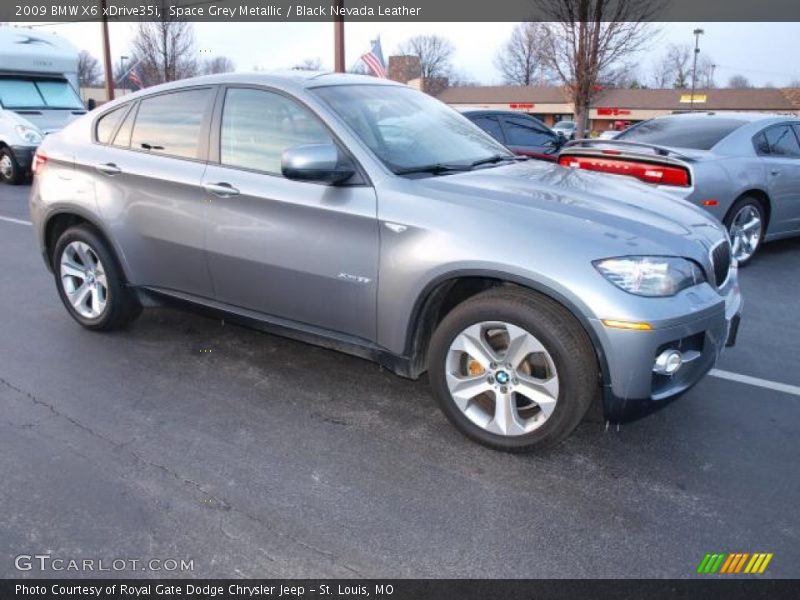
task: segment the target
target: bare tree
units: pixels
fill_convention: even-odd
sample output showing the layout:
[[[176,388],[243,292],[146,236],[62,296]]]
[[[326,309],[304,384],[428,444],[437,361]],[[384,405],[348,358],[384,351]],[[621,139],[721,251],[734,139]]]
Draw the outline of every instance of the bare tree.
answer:
[[[548,19],[544,58],[571,94],[575,108],[575,115],[578,126],[576,135],[582,137],[587,124],[588,110],[603,74],[644,47],[652,33],[652,22],[663,5],[663,0],[535,0],[541,13]]]
[[[449,76],[452,69],[451,58],[455,48],[447,39],[437,35],[418,35],[409,39],[398,47],[398,54],[416,56],[420,59],[421,77],[427,79]]]
[[[365,64],[362,60],[357,60],[351,67],[347,69],[347,72],[353,74],[374,76],[374,75]]]
[[[451,71],[448,77],[447,87],[477,87],[481,84],[468,74],[462,71],[451,70]]]
[[[301,62],[296,64],[292,67],[293,70],[310,71],[318,71],[322,70],[322,63],[321,59],[317,57],[318,58],[309,58],[305,59]]]
[[[78,78],[80,87],[90,87],[102,84],[102,70],[99,61],[87,51],[81,50],[78,56]]]
[[[202,65],[201,70],[203,74],[211,74],[228,73],[235,70],[235,64],[229,57],[223,56],[216,56],[206,60]]]
[[[796,88],[800,89],[800,79],[795,79],[791,81],[790,81],[787,87],[790,88]]]
[[[528,86],[537,84],[544,85],[552,82],[554,78],[552,70],[548,68],[543,56],[544,44],[547,34],[547,29],[544,24],[537,22],[525,22],[517,25],[514,29],[510,38],[497,53],[494,61],[495,65],[503,75],[504,82],[510,85]]]
[[[691,85],[692,54],[693,50],[689,45],[680,45],[672,44],[667,47],[666,53],[656,62],[653,80],[654,78],[654,84],[660,88],[670,88],[685,89]]]
[[[168,6],[164,5],[161,11],[162,21],[144,21],[137,24],[135,36],[132,43],[133,53],[141,59],[136,72],[146,86],[186,78],[197,74],[198,70],[197,54],[194,41],[193,23],[175,20],[169,17]]]
[[[737,74],[730,77],[728,81],[727,87],[734,89],[746,89],[754,87],[748,78],[739,74]]]
[[[712,89],[716,87],[716,84],[714,78],[714,72],[716,68],[712,58],[707,55],[704,55],[699,57],[697,65],[697,86],[701,88]]]
[[[598,83],[602,88],[619,88],[638,89],[646,87],[642,82],[634,65],[624,63],[615,68],[610,68],[601,74]]]

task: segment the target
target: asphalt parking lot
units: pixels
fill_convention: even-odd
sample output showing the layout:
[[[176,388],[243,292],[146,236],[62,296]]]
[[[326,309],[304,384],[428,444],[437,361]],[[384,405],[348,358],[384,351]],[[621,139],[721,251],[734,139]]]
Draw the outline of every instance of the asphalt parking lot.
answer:
[[[753,264],[739,273],[746,304],[738,344],[719,361],[720,376],[743,375],[792,386],[783,391],[710,376],[672,406],[640,422],[608,430],[599,424],[585,422],[565,444],[543,454],[515,456],[490,451],[461,437],[437,410],[424,380],[409,383],[369,362],[171,309],[149,309],[128,331],[102,335],[85,331],[68,317],[39,255],[27,219],[27,187],[0,187],[0,441],[0,577],[64,575],[14,569],[16,555],[43,553],[62,558],[193,559],[195,577],[691,577],[706,552],[774,552],[766,577],[800,577],[800,398],[799,239],[767,245]],[[171,573],[122,571],[121,575],[163,576]]]

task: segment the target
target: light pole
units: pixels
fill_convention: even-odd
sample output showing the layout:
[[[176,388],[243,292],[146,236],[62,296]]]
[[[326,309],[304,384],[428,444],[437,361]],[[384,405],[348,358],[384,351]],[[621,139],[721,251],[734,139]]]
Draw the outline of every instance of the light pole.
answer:
[[[344,27],[344,19],[343,14],[344,0],[336,0],[335,5],[338,10],[338,16],[334,17],[334,71],[338,73],[345,73],[345,50]]]
[[[699,45],[699,37],[705,33],[703,29],[698,28],[693,31],[696,39],[694,53],[694,57],[692,75],[692,83],[690,101],[690,112],[694,112],[694,99],[696,84],[696,73],[698,56],[700,52]]]
[[[105,82],[106,100],[110,101],[114,99],[114,84],[113,79],[109,37],[108,28],[108,20],[106,14],[106,0],[101,0],[101,26],[103,46],[103,57]]]

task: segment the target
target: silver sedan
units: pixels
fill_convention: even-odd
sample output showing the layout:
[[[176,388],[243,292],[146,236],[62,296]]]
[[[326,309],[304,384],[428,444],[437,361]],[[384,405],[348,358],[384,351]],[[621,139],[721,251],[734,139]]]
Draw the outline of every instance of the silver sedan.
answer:
[[[666,116],[642,122],[628,129],[613,140],[586,140],[574,142],[561,151],[560,160],[561,165],[633,177],[649,183],[708,210],[724,223],[730,234],[734,255],[741,266],[751,260],[762,242],[800,235],[800,118],[759,113],[710,112]]]

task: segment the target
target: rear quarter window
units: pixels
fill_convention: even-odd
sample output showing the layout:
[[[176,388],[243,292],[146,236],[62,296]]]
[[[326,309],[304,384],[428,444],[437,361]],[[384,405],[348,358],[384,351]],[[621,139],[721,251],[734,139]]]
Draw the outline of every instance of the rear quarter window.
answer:
[[[115,109],[99,117],[96,124],[96,140],[102,144],[108,144],[117,126],[127,109],[127,105]]]
[[[709,118],[705,120],[696,118],[665,117],[642,122],[620,134],[616,139],[672,147],[687,148],[701,150],[709,150],[727,136],[747,122],[742,120],[729,118]]]

